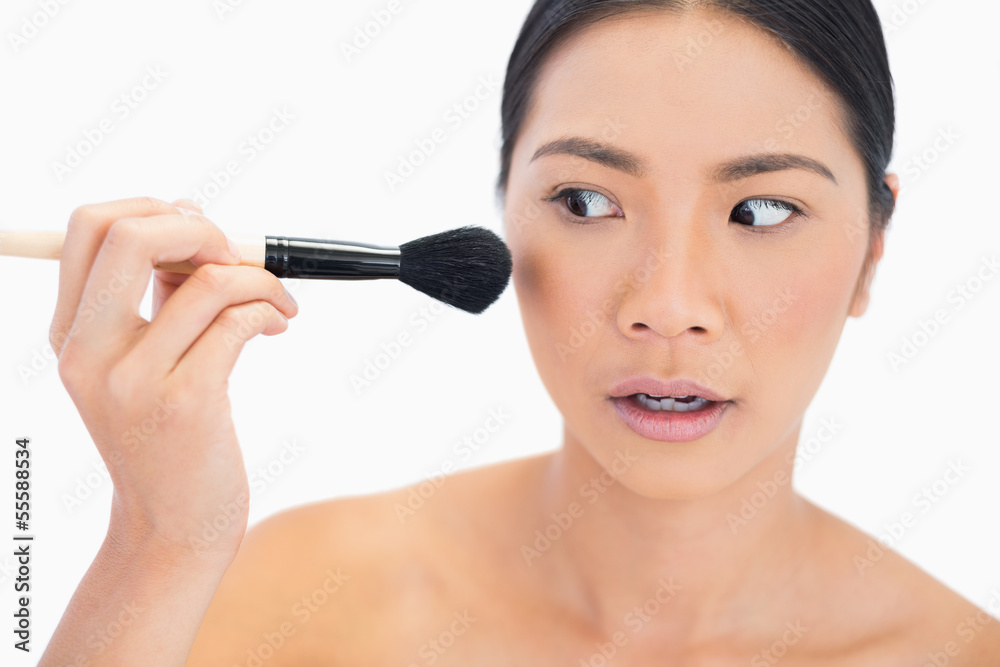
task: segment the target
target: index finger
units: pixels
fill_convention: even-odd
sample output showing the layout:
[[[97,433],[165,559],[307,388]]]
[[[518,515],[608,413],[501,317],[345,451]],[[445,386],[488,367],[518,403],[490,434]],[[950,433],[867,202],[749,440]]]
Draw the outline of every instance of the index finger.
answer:
[[[84,289],[93,264],[110,226],[121,218],[171,213],[176,212],[176,208],[166,202],[150,197],[139,197],[77,207],[71,214],[60,258],[59,285],[57,301],[48,337],[57,356],[71,333],[70,329],[76,316]]]
[[[136,331],[147,323],[138,313],[155,265],[167,262],[181,262],[189,259],[197,263],[237,264],[239,260],[230,253],[228,240],[222,231],[205,217],[196,215],[175,214],[121,219],[112,225],[98,253],[83,293],[74,328],[79,327],[77,338],[86,350],[115,349],[133,337]]]
[[[152,316],[155,317],[165,302],[191,274],[171,272],[163,270],[154,270]],[[171,202],[182,214],[204,214],[201,207],[196,201],[181,198]]]

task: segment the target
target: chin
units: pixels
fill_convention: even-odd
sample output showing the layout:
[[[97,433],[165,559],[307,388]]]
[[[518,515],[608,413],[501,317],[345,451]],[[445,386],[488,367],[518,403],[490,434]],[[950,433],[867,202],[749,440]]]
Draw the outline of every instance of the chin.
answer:
[[[726,469],[732,464],[732,457],[723,452],[709,452],[695,443],[663,443],[634,438],[619,438],[620,445],[616,447],[584,447],[595,462],[598,471],[584,484],[582,493],[588,502],[596,502],[597,498],[614,485],[643,498],[658,500],[691,500],[713,496],[729,487],[741,477],[741,472]]]

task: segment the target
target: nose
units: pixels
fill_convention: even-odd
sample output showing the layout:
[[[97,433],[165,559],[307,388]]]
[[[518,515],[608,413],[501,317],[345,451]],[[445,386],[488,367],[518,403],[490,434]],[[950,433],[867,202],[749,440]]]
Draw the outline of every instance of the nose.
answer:
[[[694,220],[665,225],[662,221],[650,223],[658,230],[640,239],[626,280],[617,315],[618,328],[629,338],[643,340],[660,337],[671,339],[681,335],[690,336],[702,343],[714,341],[722,335],[725,321],[725,312],[720,289],[721,253],[703,221]]]

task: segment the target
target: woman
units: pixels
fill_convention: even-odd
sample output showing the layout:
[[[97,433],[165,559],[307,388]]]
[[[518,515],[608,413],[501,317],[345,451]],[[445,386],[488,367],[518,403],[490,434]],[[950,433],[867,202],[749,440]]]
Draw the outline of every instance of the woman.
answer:
[[[877,16],[868,0],[726,2],[542,0],[532,9],[512,55],[504,90],[501,195],[525,331],[541,378],[565,420],[563,446],[557,452],[466,472],[451,478],[417,515],[405,514],[411,489],[310,505],[274,515],[246,533],[247,479],[229,415],[225,382],[247,335],[281,333],[298,308],[272,275],[236,264],[222,233],[188,201],[129,200],[78,209],[69,224],[52,337],[62,377],[110,469],[116,488],[108,537],[72,601],[40,665],[107,664],[306,665],[664,664],[987,665],[1000,660],[999,624],[912,564],[796,494],[790,480],[804,412],[825,374],[847,317],[863,315],[898,188],[896,176],[885,174],[894,134],[891,81]],[[193,277],[157,275],[152,323],[138,319],[137,307],[154,263],[187,259],[203,265]],[[101,318],[77,318],[77,312],[119,270],[137,276]],[[119,435],[164,404],[174,414],[139,448],[125,446]],[[113,642],[92,642],[111,622],[127,627]]]

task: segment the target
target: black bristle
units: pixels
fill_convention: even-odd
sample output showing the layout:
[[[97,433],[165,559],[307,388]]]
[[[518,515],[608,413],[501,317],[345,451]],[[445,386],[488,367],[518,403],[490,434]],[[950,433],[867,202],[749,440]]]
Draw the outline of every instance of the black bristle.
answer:
[[[481,314],[500,296],[508,284],[512,269],[512,260],[509,250],[503,240],[490,230],[472,225],[413,240],[400,246],[401,253],[399,276],[400,281],[442,302],[474,314]]]

